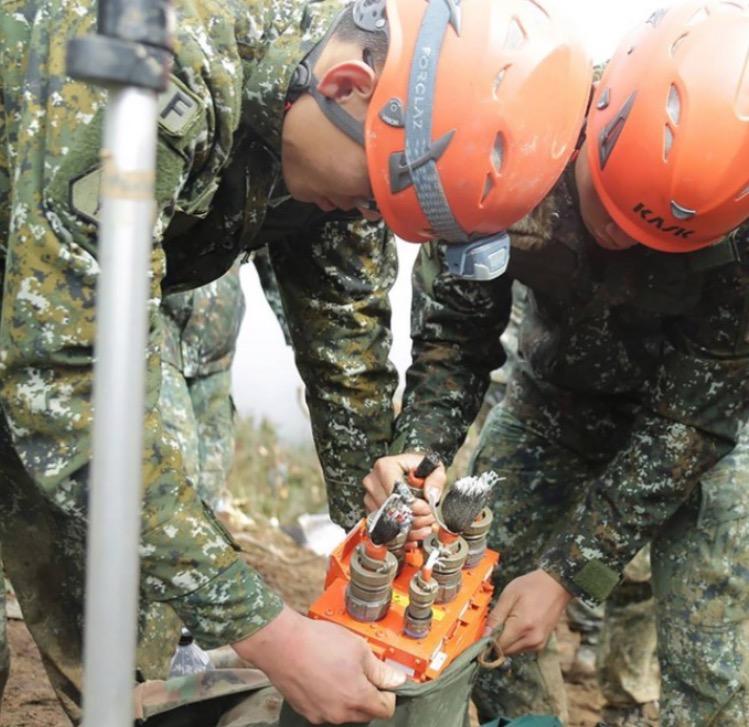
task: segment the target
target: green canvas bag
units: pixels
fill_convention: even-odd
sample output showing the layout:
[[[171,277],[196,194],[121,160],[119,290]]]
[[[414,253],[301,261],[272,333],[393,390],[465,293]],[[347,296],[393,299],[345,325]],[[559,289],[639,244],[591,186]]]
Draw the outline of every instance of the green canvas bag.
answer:
[[[254,669],[218,669],[213,671],[162,681],[145,682],[136,688],[136,726],[141,727],[310,727],[310,723],[286,704],[264,674]],[[397,689],[396,711],[392,719],[366,722],[367,727],[470,727],[468,707],[473,686],[479,667],[478,659],[492,640],[484,639],[468,649],[436,680],[422,684],[410,682]],[[539,716],[526,716],[513,720],[499,718],[482,727],[563,727],[555,717]]]
[[[424,683],[408,682],[394,692],[397,694],[395,715],[389,720],[375,720],[368,723],[368,727],[470,727],[468,709],[470,697],[479,667],[478,658],[492,641],[488,638],[474,644],[462,653],[445,671],[438,679]],[[288,704],[284,702],[278,727],[312,727],[310,723],[303,717],[295,713]]]

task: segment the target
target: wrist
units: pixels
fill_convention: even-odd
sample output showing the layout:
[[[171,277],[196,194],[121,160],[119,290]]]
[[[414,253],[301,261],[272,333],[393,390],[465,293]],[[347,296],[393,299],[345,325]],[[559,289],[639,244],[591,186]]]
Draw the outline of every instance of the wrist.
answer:
[[[263,666],[272,660],[277,655],[290,653],[294,642],[298,643],[298,633],[305,619],[285,603],[280,613],[266,625],[258,630],[250,636],[231,645],[240,657],[256,665],[265,671]]]
[[[541,559],[539,567],[573,596],[591,604],[599,604],[606,600],[619,581],[619,574],[601,561],[597,560],[575,559],[558,559],[547,553]]]

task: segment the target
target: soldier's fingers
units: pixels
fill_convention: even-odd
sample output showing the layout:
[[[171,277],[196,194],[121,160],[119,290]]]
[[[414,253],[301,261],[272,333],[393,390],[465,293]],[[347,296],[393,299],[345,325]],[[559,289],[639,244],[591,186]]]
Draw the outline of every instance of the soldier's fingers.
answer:
[[[512,588],[514,580],[502,591],[495,606],[493,608],[488,617],[485,631],[485,635],[488,635],[498,627],[504,625],[503,636],[507,630],[507,626],[506,622],[517,600]]]
[[[435,471],[426,478],[424,486],[424,490],[425,496],[428,501],[433,501],[438,502],[441,497],[447,481],[445,466],[441,464]]]
[[[511,656],[528,651],[538,651],[543,649],[547,640],[539,630],[533,629],[524,630],[522,635],[506,647],[502,647],[502,641],[500,638],[500,647],[504,655]]]
[[[433,525],[435,521],[433,516],[430,512],[427,516],[414,517],[412,523],[412,529],[418,529],[429,528]]]
[[[418,498],[412,503],[411,508],[413,513],[415,517],[414,522],[420,517],[424,517],[427,516],[432,517],[431,509],[428,503],[424,500]]]
[[[404,473],[408,471],[406,455],[400,457],[387,457],[377,460],[373,468],[372,472],[387,491],[387,495],[391,493],[396,482],[403,479]]]
[[[503,629],[498,642],[500,648],[503,654],[511,655],[519,652],[518,645],[522,646],[522,641],[528,634],[528,625],[518,617],[512,614],[510,614],[503,623],[504,623]]]
[[[345,722],[360,723],[368,723],[374,720],[385,720],[389,719],[394,715],[396,703],[396,695],[391,692],[381,692],[374,690],[377,696],[369,698],[365,706],[351,711]]]
[[[409,533],[408,540],[416,542],[424,540],[432,533],[431,527],[426,527],[424,528],[414,529],[412,528]]]
[[[395,689],[403,685],[406,680],[406,676],[404,672],[379,659],[371,651],[365,656],[364,667],[364,673],[368,680],[378,689],[389,690]]]
[[[377,509],[377,505],[374,499],[368,494],[364,498],[364,504],[365,508],[368,513],[375,511]]]
[[[362,708],[358,709],[359,714],[355,721],[368,723],[373,720],[386,720],[391,718],[395,712],[396,696],[393,692],[380,691],[371,686],[371,692]]]
[[[364,478],[363,483],[364,488],[378,508],[383,503],[389,494],[386,490],[380,477],[371,472]]]

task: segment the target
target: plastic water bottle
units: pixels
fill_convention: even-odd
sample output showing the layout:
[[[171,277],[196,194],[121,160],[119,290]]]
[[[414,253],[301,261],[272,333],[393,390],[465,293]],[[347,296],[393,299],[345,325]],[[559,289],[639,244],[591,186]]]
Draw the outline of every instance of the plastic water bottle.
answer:
[[[181,632],[181,636],[170,666],[169,678],[214,670],[214,667],[208,654],[196,644],[190,631],[183,627]]]

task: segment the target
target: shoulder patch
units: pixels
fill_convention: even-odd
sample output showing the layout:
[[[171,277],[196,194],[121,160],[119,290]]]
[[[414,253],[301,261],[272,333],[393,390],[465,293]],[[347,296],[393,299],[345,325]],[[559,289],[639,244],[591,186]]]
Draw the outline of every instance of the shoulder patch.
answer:
[[[181,137],[190,129],[201,113],[202,105],[198,97],[187,86],[174,76],[170,76],[168,88],[158,97],[158,118],[161,131],[172,137]],[[87,221],[96,224],[100,223],[100,200],[101,166],[97,167],[72,180],[69,185],[69,201],[71,209],[78,215]]]
[[[100,200],[101,168],[100,166],[70,181],[70,206],[74,212],[86,220],[95,224],[100,223]]]
[[[158,96],[158,110],[159,124],[162,130],[172,136],[182,136],[192,125],[200,114],[202,104],[198,96],[193,92],[181,81],[174,76],[170,76],[168,88]]]

